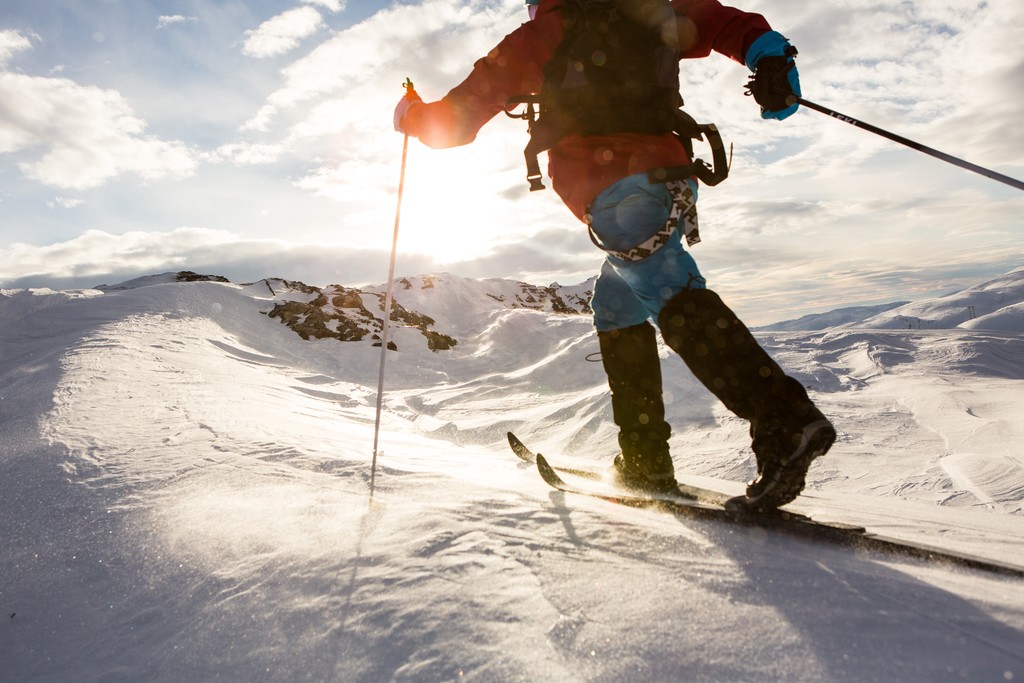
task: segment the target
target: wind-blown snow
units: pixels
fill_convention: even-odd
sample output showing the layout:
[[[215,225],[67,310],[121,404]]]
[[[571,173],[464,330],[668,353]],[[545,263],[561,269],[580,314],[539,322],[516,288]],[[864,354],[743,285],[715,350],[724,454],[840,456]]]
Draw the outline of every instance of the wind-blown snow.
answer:
[[[458,681],[1003,681],[1024,679],[1024,581],[816,544],[755,530],[697,521],[555,493],[509,453],[503,435],[510,429],[553,458],[607,464],[616,451],[607,393],[588,316],[513,306],[521,284],[440,276],[408,279],[395,299],[459,341],[450,351],[430,351],[417,328],[393,330],[398,352],[389,352],[376,495],[368,497],[379,350],[371,341],[304,340],[268,312],[284,300],[311,302],[317,294],[284,279],[241,285],[159,276],[105,289],[0,292],[0,466],[5,484],[0,506],[0,681]],[[798,511],[1001,561],[1024,564],[1024,330],[1019,326],[1023,270],[936,302],[909,304],[855,326],[758,333],[768,349],[809,388],[841,433],[833,452],[813,466]],[[737,493],[754,468],[744,424],[719,407],[666,349],[662,349],[673,451],[681,478]],[[900,330],[910,316],[935,324]],[[551,291],[579,298],[585,285]]]

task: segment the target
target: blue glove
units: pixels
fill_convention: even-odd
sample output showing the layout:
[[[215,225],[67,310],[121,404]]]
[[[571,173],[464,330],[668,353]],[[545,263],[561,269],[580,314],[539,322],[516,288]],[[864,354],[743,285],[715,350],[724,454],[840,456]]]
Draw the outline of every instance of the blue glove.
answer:
[[[761,118],[782,120],[795,113],[799,105],[787,103],[787,98],[794,95],[799,97],[801,93],[798,72],[794,61],[797,51],[782,35],[773,30],[760,36],[748,49],[745,61],[753,75],[747,85],[747,94],[752,95],[761,107]]]

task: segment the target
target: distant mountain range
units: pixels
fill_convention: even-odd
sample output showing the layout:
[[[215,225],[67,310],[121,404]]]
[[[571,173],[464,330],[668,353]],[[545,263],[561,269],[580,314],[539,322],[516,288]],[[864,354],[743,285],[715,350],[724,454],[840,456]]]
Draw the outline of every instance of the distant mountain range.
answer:
[[[443,273],[400,278],[395,281],[392,326],[418,329],[430,350],[441,351],[457,346],[459,338],[484,327],[497,311],[522,308],[574,316],[589,315],[594,279],[570,287],[554,283],[545,287],[504,279],[476,280]],[[1004,275],[948,295],[915,302],[900,301],[882,305],[847,307],[763,326],[758,330],[811,331],[830,329],[979,329],[1024,332],[1024,268],[1018,268]],[[337,339],[341,341],[368,341],[379,346],[382,327],[385,290],[383,284],[361,288],[333,285],[318,287],[277,277],[239,285],[258,299],[267,299],[273,303],[263,312],[291,328],[304,339]],[[164,283],[200,281],[229,282],[224,277],[183,271],[143,277],[113,286],[99,285],[97,291],[116,291]]]
[[[846,307],[819,314],[811,314],[795,319],[774,323],[756,328],[760,330],[787,331],[815,331],[829,329],[834,327],[860,323],[875,316],[910,303],[906,301],[901,301],[878,305]]]
[[[521,308],[573,316],[590,315],[592,311],[589,304],[593,289],[593,279],[577,285],[565,286],[554,283],[545,287],[504,279],[471,279],[443,273],[395,279],[392,327],[416,328],[422,334],[430,351],[449,350],[458,344],[458,337],[476,332],[495,311]],[[376,346],[380,345],[386,290],[384,285],[361,288],[332,285],[320,287],[281,278],[266,278],[259,281],[238,285],[257,299],[271,299],[274,303],[265,313],[287,325],[304,339],[335,339],[348,342],[370,341]],[[137,278],[117,285],[99,285],[95,289],[101,291],[117,291],[174,282],[230,282],[222,276],[181,271]],[[394,341],[389,341],[389,348],[398,349]]]
[[[825,313],[806,316],[765,326],[759,329],[810,331],[835,328],[844,329],[947,329],[954,328],[995,330],[1013,332],[1024,332],[1024,268],[1018,268],[1006,274],[951,294],[915,302],[898,302],[876,306],[842,308]]]

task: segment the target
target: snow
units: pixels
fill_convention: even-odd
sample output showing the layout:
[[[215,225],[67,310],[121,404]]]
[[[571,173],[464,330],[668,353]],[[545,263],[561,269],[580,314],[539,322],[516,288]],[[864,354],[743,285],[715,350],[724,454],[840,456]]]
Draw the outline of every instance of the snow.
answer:
[[[920,302],[913,302],[887,311],[858,323],[848,323],[847,326],[893,329],[943,329],[953,327],[960,327],[968,329],[996,329],[1019,332],[1024,330],[1024,322],[1020,313],[1021,305],[1024,300],[1024,267],[1013,270],[1003,276],[946,296]]]
[[[506,429],[560,462],[607,465],[615,451],[606,389],[588,316],[518,306],[521,283],[436,276],[407,279],[395,299],[459,340],[453,350],[430,352],[418,329],[397,328],[389,358],[375,497],[368,496],[379,351],[370,341],[305,340],[266,312],[282,301],[314,299],[301,285],[276,278],[246,285],[158,276],[91,291],[0,291],[0,469],[5,484],[0,513],[0,681],[755,681],[1003,681],[1024,679],[1024,580],[815,543],[761,531],[637,510],[554,492],[507,450]],[[811,469],[808,490],[791,507],[819,518],[866,525],[874,531],[1017,565],[1024,564],[1024,422],[1024,326],[1021,315],[1023,270],[977,287],[825,329],[758,332],[766,347],[807,386],[841,433],[834,450]],[[662,349],[673,451],[680,478],[731,493],[754,472],[744,423],[723,411],[666,349]],[[933,322],[918,329],[897,324],[911,316]],[[587,284],[552,290],[583,297]]]
[[[905,301],[869,306],[859,306],[837,309],[824,313],[810,314],[797,319],[777,322],[757,329],[779,331],[783,330],[810,331],[824,330],[846,324],[862,325],[864,320],[873,316],[910,303]]]
[[[916,302],[896,302],[871,306],[857,306],[804,316],[794,320],[781,321],[758,329],[762,331],[819,331],[833,328],[856,329],[943,329],[955,328],[1020,332],[1024,329],[1024,266],[994,279],[942,297]]]

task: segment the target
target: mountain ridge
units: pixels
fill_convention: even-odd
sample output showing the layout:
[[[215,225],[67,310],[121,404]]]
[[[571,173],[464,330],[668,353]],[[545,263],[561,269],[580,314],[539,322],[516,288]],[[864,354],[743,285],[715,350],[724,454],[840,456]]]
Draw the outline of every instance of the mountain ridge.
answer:
[[[26,316],[39,307],[52,305],[59,299],[92,296],[163,284],[209,282],[240,288],[257,300],[269,302],[263,313],[289,327],[304,340],[324,339],[380,345],[386,285],[380,284],[355,287],[333,284],[322,287],[275,276],[237,285],[223,276],[182,271],[145,276],[114,285],[100,285],[86,290],[2,290],[0,309],[21,308]],[[490,324],[499,310],[526,309],[567,316],[589,316],[595,278],[567,287],[556,282],[545,287],[503,278],[472,279],[443,272],[395,278],[392,328],[416,330],[430,351],[451,351],[460,341]],[[959,329],[1024,332],[1024,267],[1005,274],[949,294],[913,302],[901,301],[878,305],[845,307],[754,328],[756,332],[909,329]],[[398,349],[393,338],[388,347]]]
[[[915,301],[902,301],[872,306],[845,307],[757,327],[761,331],[814,331],[830,329],[951,329],[994,330],[1012,332],[1024,332],[1024,266],[996,277],[941,296]]]

